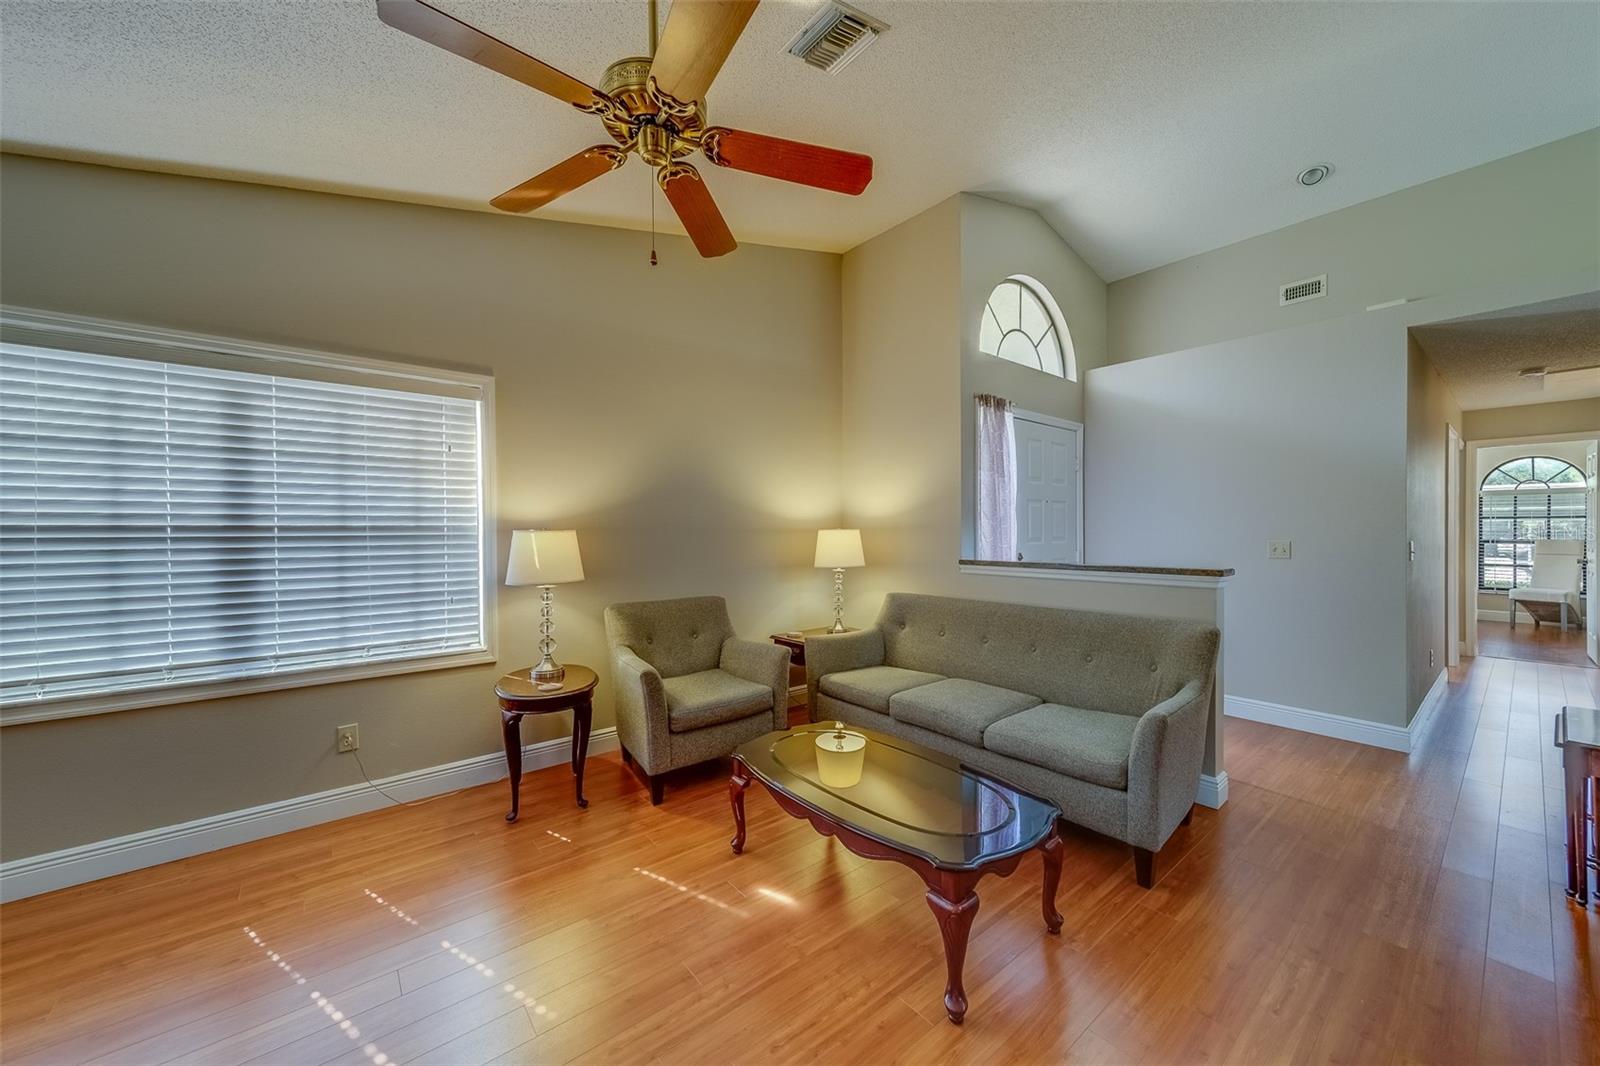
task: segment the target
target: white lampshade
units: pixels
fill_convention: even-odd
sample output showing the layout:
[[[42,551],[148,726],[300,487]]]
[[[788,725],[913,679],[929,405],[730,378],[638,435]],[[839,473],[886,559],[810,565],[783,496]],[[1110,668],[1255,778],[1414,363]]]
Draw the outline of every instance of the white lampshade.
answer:
[[[507,586],[530,585],[550,585],[582,581],[584,576],[576,532],[572,530],[514,530],[505,580]]]
[[[825,529],[818,531],[814,567],[830,569],[864,567],[864,556],[859,529]]]

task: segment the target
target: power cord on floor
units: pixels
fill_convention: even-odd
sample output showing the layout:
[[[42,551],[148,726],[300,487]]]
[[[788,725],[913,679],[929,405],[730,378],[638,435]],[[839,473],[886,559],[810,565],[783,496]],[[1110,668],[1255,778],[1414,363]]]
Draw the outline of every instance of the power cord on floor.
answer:
[[[365,768],[359,754],[359,750],[353,750],[349,753],[354,754],[358,766],[367,784],[373,789],[396,805],[411,807],[424,805],[445,798],[456,795],[467,790],[478,786],[470,786],[415,801],[407,801],[396,798],[374,782]]]

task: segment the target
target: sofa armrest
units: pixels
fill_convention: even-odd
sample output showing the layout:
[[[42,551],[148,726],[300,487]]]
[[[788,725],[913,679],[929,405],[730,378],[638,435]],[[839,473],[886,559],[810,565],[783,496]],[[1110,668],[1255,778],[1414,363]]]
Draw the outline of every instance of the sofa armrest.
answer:
[[[730,637],[721,644],[720,668],[730,674],[771,689],[773,696],[772,710],[775,730],[788,729],[788,683],[790,652],[788,648],[769,642],[763,642]]]
[[[850,633],[817,635],[807,639],[805,646],[808,713],[812,721],[817,721],[817,686],[820,679],[829,674],[884,664],[885,651],[882,631],[877,625],[869,628]]]
[[[666,770],[669,751],[667,706],[661,676],[655,668],[638,656],[627,645],[617,645],[612,649],[611,666],[616,693],[614,701],[616,724],[621,743],[639,762],[647,774]]]
[[[1152,851],[1158,851],[1195,802],[1204,755],[1212,691],[1209,679],[1193,679],[1178,692],[1142,715],[1134,731],[1128,777],[1128,839],[1133,845]]]

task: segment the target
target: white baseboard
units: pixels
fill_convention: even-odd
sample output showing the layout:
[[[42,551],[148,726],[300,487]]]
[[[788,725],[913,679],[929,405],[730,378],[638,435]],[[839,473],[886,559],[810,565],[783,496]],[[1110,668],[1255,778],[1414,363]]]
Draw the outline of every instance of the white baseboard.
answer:
[[[1226,696],[1224,713],[1229,716],[1385,749],[1406,752],[1410,750],[1410,734],[1404,727],[1382,724],[1244,697]]]
[[[355,815],[390,805],[390,801],[364,782],[358,784],[216,815],[0,864],[0,902],[10,901]],[[505,755],[500,751],[380,779],[375,784],[406,802],[506,778]],[[569,761],[570,737],[559,737],[523,747],[523,772],[565,764]],[[590,754],[609,752],[619,747],[615,727],[593,731],[588,748]]]
[[[1434,712],[1444,705],[1444,695],[1450,688],[1450,673],[1445,670],[1439,670],[1439,676],[1433,679],[1433,684],[1428,686],[1428,691],[1417,708],[1417,713],[1411,716],[1411,724],[1406,727],[1406,752],[1416,751],[1418,744],[1422,743],[1422,736],[1433,723]]]
[[[1509,619],[1509,611],[1497,610],[1479,609],[1477,612],[1477,620],[1484,621],[1507,622]]]
[[[1407,753],[1413,751],[1444,698],[1448,687],[1448,673],[1441,669],[1408,727],[1373,722],[1244,697],[1230,696],[1225,697],[1224,715],[1371,746]]]
[[[1227,773],[1223,771],[1216,775],[1202,774],[1197,792],[1196,801],[1200,805],[1219,810],[1227,801],[1229,779]]]

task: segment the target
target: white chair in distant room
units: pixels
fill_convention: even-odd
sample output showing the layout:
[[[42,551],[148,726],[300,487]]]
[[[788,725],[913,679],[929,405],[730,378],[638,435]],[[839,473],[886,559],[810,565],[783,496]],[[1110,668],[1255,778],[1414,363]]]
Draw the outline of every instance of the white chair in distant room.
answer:
[[[1508,592],[1510,624],[1514,628],[1519,604],[1533,618],[1536,628],[1542,621],[1559,622],[1564,633],[1570,621],[1583,618],[1580,595],[1582,540],[1541,540],[1534,543],[1532,578],[1530,587],[1512,589]]]

